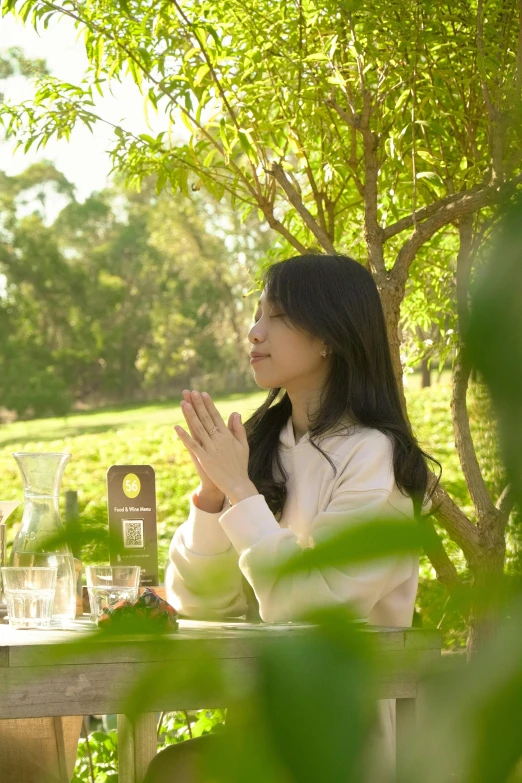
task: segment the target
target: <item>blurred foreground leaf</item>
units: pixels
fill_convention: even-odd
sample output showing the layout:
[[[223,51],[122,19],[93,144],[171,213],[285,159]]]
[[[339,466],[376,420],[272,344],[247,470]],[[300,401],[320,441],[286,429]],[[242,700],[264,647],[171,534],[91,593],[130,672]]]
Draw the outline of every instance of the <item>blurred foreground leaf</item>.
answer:
[[[522,722],[520,718],[522,706],[522,600],[520,596],[510,607],[509,618],[494,637],[465,665],[453,665],[435,670],[426,682],[423,697],[423,717],[412,740],[410,766],[397,783],[418,783],[421,774],[423,783],[445,783],[452,780],[461,783],[518,783],[522,777],[516,777],[517,764],[522,757]]]
[[[423,533],[421,527],[410,519],[403,520],[391,519],[380,519],[353,524],[336,534],[317,542],[313,548],[306,548],[277,568],[279,575],[284,576],[313,568],[334,567],[354,565],[407,554],[419,550],[422,544]]]
[[[275,783],[360,782],[369,733],[375,718],[375,662],[366,638],[351,623],[352,616],[342,607],[316,613],[314,617],[319,626],[304,636],[291,638],[281,649],[268,647],[259,660],[259,677],[255,689],[248,698],[229,707],[226,732],[222,742],[209,745],[206,760],[206,767],[210,780],[229,783]]]

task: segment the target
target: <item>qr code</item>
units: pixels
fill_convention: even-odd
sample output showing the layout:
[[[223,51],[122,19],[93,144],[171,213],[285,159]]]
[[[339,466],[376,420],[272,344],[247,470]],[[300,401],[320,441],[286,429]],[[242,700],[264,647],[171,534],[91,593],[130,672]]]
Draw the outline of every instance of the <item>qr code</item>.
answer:
[[[123,519],[123,534],[124,548],[128,549],[131,548],[144,548],[143,533],[143,520],[127,520]]]

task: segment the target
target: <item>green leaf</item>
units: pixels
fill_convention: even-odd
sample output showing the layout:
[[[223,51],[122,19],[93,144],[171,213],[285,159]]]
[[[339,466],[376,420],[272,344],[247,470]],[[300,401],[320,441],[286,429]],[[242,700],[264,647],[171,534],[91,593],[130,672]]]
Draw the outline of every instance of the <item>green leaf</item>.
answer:
[[[226,133],[226,128],[225,119],[221,119],[219,127],[219,133],[223,146],[226,151],[230,153],[231,149]]]
[[[416,179],[427,179],[434,182],[438,184],[442,184],[442,182],[439,175],[434,172],[426,171],[416,172]]]
[[[330,538],[317,542],[314,548],[304,550],[291,557],[279,570],[280,575],[284,575],[308,570],[312,568],[333,567],[341,567],[363,562],[369,562],[414,551],[421,546],[421,528],[410,520],[386,519],[388,520],[363,521],[355,522],[349,519],[349,525],[343,529],[341,522],[340,532]]]
[[[190,132],[192,135],[194,132],[194,128],[191,121],[186,112],[182,111],[180,113],[182,122]]]
[[[430,164],[434,165],[441,164],[429,151],[416,149],[416,155]]]
[[[159,174],[156,181],[156,193],[160,193],[165,187],[167,180],[167,173],[165,169],[162,169]]]
[[[200,52],[200,48],[198,47],[191,47],[185,54],[183,58],[185,60],[183,61],[188,61],[194,54]]]
[[[206,169],[210,165],[217,151],[214,147],[213,147],[206,156],[203,161],[203,165]]]
[[[410,88],[407,88],[401,93],[395,105],[395,109],[396,111],[402,108],[402,107],[406,102],[410,96],[411,92]]]
[[[251,155],[254,151],[250,142],[247,134],[243,131],[239,130],[238,132],[238,136],[241,146],[243,150],[247,155]]]
[[[323,781],[354,781],[359,779],[357,769],[370,725],[374,706],[368,697],[372,683],[371,654],[355,631],[351,631],[344,612],[331,613],[331,618],[322,629],[303,638],[296,638],[277,651],[268,649],[260,661],[261,677],[259,692],[263,704],[271,739],[284,766],[289,773],[287,779],[308,783]],[[324,687],[325,682],[335,683],[335,687]]]
[[[95,58],[96,62],[96,77],[98,78],[101,72],[102,64],[103,60],[104,44],[104,38],[101,36],[99,36],[97,41]]]
[[[205,63],[205,64],[201,65],[197,71],[194,78],[193,85],[195,86],[199,86],[204,78],[210,71],[209,65]]]
[[[324,53],[313,53],[304,58],[303,62],[317,62],[328,61],[328,56]]]

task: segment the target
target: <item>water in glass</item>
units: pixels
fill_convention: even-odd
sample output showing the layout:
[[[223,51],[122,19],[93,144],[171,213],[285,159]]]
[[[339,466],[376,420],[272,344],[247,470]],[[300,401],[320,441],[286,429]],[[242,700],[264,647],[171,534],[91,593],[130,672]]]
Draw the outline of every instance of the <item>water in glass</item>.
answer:
[[[5,595],[10,625],[17,628],[43,628],[50,627],[52,613],[54,594],[54,590],[19,589],[17,590],[6,590]]]
[[[68,553],[24,552],[12,552],[10,565],[21,567],[51,567],[57,569],[57,578],[52,619],[52,625],[60,627],[75,618],[76,606],[75,587],[76,581],[73,555]]]
[[[6,602],[10,625],[16,628],[41,628],[50,627],[56,587],[57,569],[48,567],[3,567],[2,572]]]

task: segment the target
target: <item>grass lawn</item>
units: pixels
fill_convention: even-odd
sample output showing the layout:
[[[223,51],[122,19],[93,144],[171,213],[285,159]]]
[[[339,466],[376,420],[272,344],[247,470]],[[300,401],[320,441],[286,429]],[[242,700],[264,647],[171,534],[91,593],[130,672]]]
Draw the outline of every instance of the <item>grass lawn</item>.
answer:
[[[178,400],[163,404],[118,407],[74,414],[67,417],[22,421],[0,426],[0,498],[4,500],[23,500],[20,474],[11,455],[13,451],[69,451],[72,458],[65,472],[62,490],[73,489],[78,491],[81,517],[86,528],[104,532],[107,522],[106,495],[106,471],[112,464],[151,464],[156,472],[160,569],[166,559],[169,542],[176,527],[187,517],[189,495],[199,480],[188,454],[173,430],[173,425],[184,422]],[[427,389],[419,389],[418,376],[410,377],[407,392],[410,415],[420,445],[443,464],[443,483],[466,513],[471,513],[472,509],[455,450],[450,414],[450,389],[446,373],[440,382]],[[428,562],[423,560],[419,604],[424,621],[436,624],[444,612],[445,592],[433,579],[434,575]],[[493,452],[494,441],[486,418],[479,409],[473,424],[488,483],[495,486],[501,482]],[[214,400],[226,422],[231,411],[237,410],[245,421],[264,399],[267,392],[261,391],[247,395],[232,395]],[[83,552],[83,562],[105,562],[108,558],[104,541],[87,545]],[[22,507],[14,512],[9,521],[8,542],[12,542],[21,518]],[[450,551],[457,564],[463,565],[459,550],[449,541]],[[455,632],[448,624],[456,620],[449,615],[443,623],[452,637]]]

